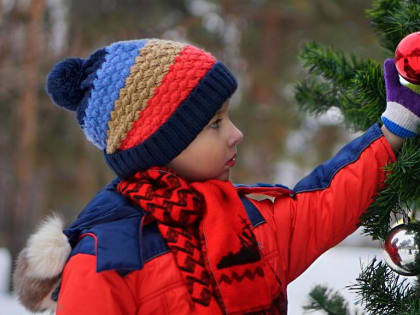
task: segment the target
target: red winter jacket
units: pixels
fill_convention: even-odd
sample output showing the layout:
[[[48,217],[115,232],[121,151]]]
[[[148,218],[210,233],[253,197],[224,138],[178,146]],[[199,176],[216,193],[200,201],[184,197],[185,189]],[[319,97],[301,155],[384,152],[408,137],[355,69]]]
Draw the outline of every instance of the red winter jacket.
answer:
[[[173,257],[160,236],[156,226],[148,225],[143,227],[141,218],[130,212],[130,204],[114,191],[115,186],[111,186],[97,196],[79,218],[78,222],[65,231],[73,245],[73,251],[63,271],[57,306],[57,315],[99,315],[192,314],[192,301]],[[374,125],[362,136],[348,144],[333,158],[315,169],[312,173],[297,184],[293,191],[277,186],[258,185],[254,186],[238,186],[238,193],[242,194],[267,192],[277,194],[277,198],[257,201],[243,197],[244,209],[251,221],[263,257],[271,266],[278,277],[283,297],[273,314],[287,314],[286,286],[307,269],[312,262],[324,252],[341,241],[356,229],[360,216],[368,207],[385,177],[383,167],[396,159],[379,126]],[[110,212],[102,216],[104,206],[128,214],[109,220]],[[227,313],[221,309],[220,314]],[[248,300],[244,296],[243,303]]]

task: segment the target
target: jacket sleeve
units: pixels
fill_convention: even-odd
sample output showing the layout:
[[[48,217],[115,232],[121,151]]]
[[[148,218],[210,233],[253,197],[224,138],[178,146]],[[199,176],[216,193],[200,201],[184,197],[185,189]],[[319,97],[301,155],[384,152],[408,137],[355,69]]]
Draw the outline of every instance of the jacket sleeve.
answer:
[[[363,135],[349,143],[334,157],[318,167],[310,174],[299,182],[294,189],[295,197],[290,203],[290,220],[289,224],[290,232],[288,243],[289,248],[288,253],[287,284],[293,280],[309,267],[311,263],[324,252],[337,244],[350,234],[356,230],[360,215],[367,209],[372,202],[374,197],[386,178],[384,167],[395,160],[395,156],[389,144],[383,135],[377,123]],[[280,202],[274,201],[274,213],[280,216],[277,220],[281,220],[281,209],[275,209],[282,206]]]
[[[56,315],[72,315],[76,314],[81,315],[133,315],[137,314],[135,300],[133,294],[122,277],[115,270],[96,272],[96,256],[88,254],[78,254],[70,258],[63,272],[61,286],[57,304]]]

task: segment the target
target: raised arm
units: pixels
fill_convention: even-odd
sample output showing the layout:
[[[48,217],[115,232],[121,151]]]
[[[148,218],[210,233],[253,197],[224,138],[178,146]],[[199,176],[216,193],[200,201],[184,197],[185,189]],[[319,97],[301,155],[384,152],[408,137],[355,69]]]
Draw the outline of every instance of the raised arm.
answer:
[[[339,242],[356,229],[361,214],[368,208],[385,179],[384,167],[389,163],[395,160],[395,156],[401,148],[404,138],[415,137],[420,123],[420,96],[400,84],[398,75],[393,59],[387,59],[384,65],[387,100],[387,107],[382,116],[383,126],[375,125],[362,136],[348,144],[333,158],[315,169],[312,173],[297,184],[295,188],[296,196],[293,206],[294,210],[292,225],[292,236],[290,240],[289,265],[289,281],[293,280],[311,264],[319,255]]]
[[[374,125],[365,134],[346,145],[336,156],[319,166],[310,174],[299,182],[294,189],[296,195],[290,206],[292,210],[290,230],[291,234],[288,244],[289,248],[288,271],[288,283],[296,278],[321,254],[341,241],[347,236],[356,230],[360,215],[368,208],[386,176],[384,167],[395,160],[395,156],[388,142],[383,135],[379,125]],[[278,220],[280,223],[282,210],[281,199],[275,205],[275,215],[280,215]]]

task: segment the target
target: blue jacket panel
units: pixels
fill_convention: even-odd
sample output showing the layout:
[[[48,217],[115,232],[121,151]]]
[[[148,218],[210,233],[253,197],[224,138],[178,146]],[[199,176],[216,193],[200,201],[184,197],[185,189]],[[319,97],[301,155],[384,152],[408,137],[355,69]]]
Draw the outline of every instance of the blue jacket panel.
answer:
[[[168,247],[161,235],[155,222],[143,227],[142,222],[145,212],[115,190],[119,181],[116,179],[99,192],[85,208],[74,222],[64,232],[69,239],[73,249],[69,258],[79,253],[97,255],[97,271],[115,270],[124,275],[134,270],[140,270],[146,262],[169,251]],[[257,208],[245,196],[240,197],[252,225],[255,227],[265,222]]]

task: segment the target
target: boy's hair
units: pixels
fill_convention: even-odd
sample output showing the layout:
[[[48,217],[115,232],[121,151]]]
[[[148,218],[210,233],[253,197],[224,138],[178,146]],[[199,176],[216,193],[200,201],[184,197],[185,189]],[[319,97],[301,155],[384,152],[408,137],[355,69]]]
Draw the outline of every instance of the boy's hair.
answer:
[[[108,164],[120,178],[128,178],[136,172],[155,166],[166,165],[189,145],[236,89],[237,85],[236,79],[226,66],[208,53],[191,45],[161,39],[139,40],[117,42],[96,51],[88,59],[72,58],[63,60],[54,66],[47,79],[47,92],[55,104],[70,110],[77,112],[77,119],[87,138],[103,151]]]

